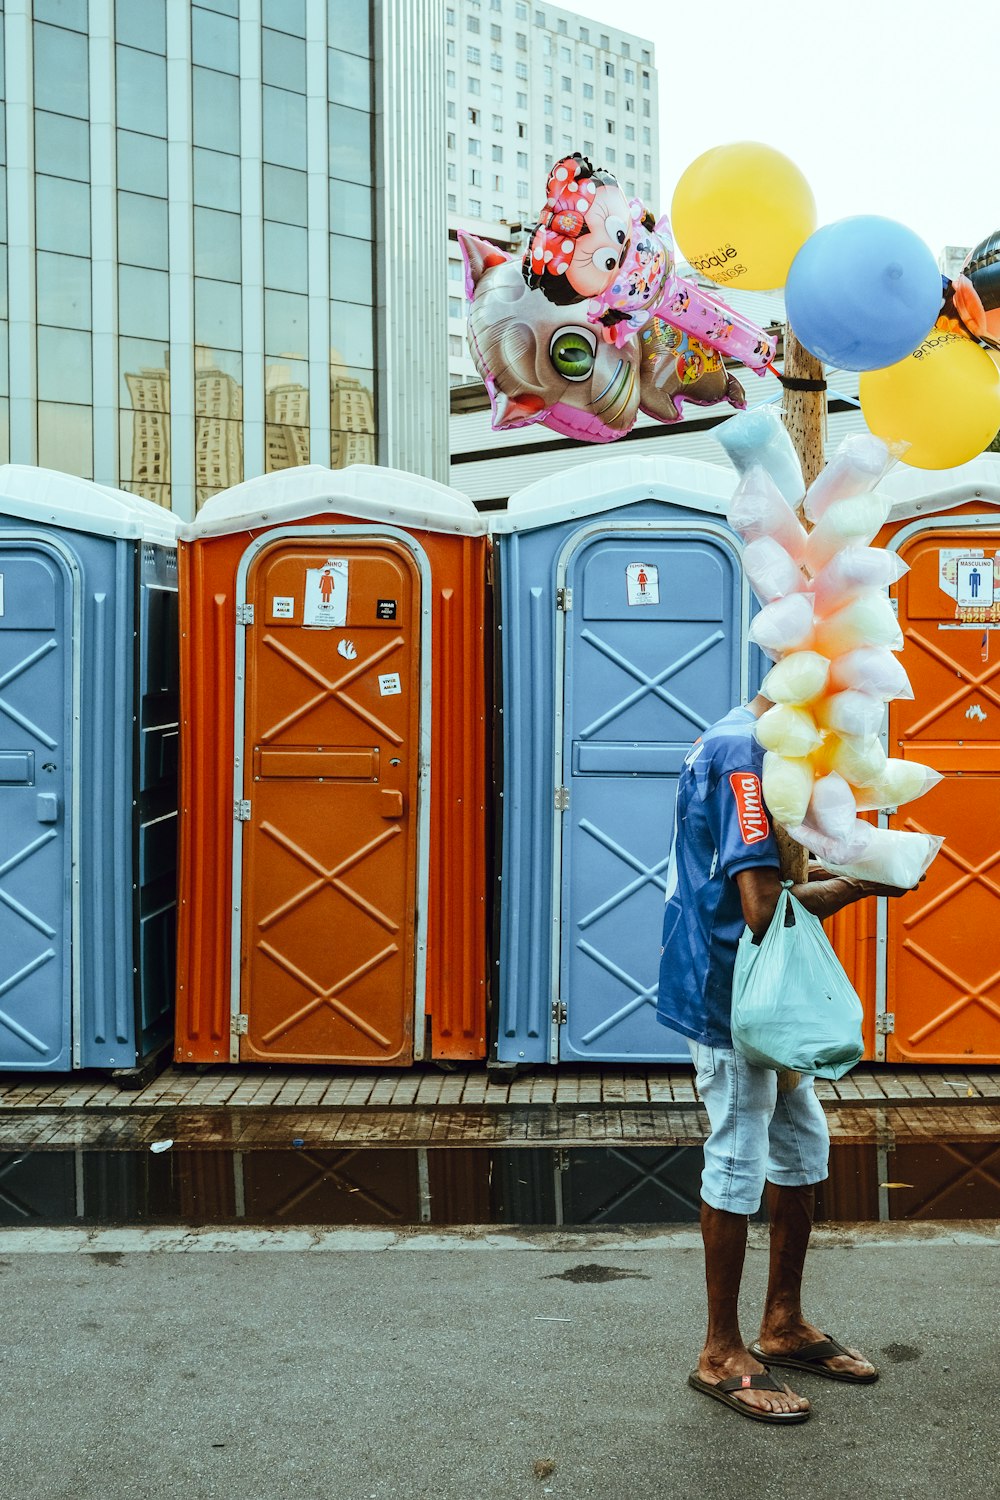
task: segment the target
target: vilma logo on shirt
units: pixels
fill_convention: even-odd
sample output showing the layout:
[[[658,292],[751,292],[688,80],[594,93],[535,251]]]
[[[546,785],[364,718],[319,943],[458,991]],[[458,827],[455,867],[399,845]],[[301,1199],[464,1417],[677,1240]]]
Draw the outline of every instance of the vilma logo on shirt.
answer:
[[[751,845],[768,837],[770,828],[762,797],[761,782],[755,773],[732,773],[729,779],[736,803],[742,837],[746,844]]]

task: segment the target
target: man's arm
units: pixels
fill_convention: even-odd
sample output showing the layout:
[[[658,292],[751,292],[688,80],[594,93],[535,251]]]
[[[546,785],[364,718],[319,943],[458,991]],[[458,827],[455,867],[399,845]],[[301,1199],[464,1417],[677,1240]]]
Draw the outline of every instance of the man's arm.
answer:
[[[811,878],[808,883],[792,885],[791,893],[807,911],[824,920],[849,905],[867,896],[882,896],[897,897],[907,894],[907,890],[841,876],[831,876],[824,870],[822,879]],[[745,921],[758,940],[764,936],[772,920],[781,891],[781,876],[775,867],[751,867],[736,874]]]

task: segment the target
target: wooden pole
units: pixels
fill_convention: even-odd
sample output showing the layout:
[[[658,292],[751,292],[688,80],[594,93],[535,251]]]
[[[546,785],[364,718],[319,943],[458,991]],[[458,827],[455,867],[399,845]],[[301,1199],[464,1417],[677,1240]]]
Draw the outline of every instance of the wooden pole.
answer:
[[[824,442],[826,411],[826,388],[800,389],[786,385],[783,392],[782,417],[797,452],[807,488],[824,467]],[[786,378],[817,385],[825,380],[822,363],[804,349],[787,324],[784,333],[784,374]],[[808,878],[808,853],[779,823],[775,827],[782,879],[804,884]],[[797,1087],[801,1074],[788,1070],[778,1072],[778,1090],[786,1092]],[[801,518],[808,529],[804,514]]]

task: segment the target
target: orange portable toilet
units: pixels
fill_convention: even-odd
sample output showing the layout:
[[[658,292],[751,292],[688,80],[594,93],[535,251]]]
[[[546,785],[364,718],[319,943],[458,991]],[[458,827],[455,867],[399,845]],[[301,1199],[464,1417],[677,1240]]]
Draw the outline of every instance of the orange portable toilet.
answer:
[[[337,472],[309,465],[249,481],[208,502],[180,540],[181,724],[177,1061],[404,1065],[418,1058],[473,1059],[485,1056],[486,882],[486,526],[467,497],[416,476],[364,465]]]
[[[880,488],[894,504],[878,543],[896,551],[911,569],[893,589],[905,645],[901,659],[911,679],[915,699],[890,703],[884,739],[888,754],[925,763],[942,773],[943,779],[926,797],[878,816],[883,827],[943,834],[946,842],[919,889],[899,900],[866,902],[841,914],[832,924],[834,943],[866,1006],[868,1056],[882,1061],[918,1064],[1000,1062],[1000,785],[1000,459],[985,455],[957,469],[938,473],[900,468]]]

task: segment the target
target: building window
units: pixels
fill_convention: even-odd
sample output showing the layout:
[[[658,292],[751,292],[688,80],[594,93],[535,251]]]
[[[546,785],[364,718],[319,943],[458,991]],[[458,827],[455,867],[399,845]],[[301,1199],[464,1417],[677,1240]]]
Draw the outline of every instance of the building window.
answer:
[[[528,132],[527,125],[523,122],[518,122],[517,127],[517,133],[519,138],[526,139]]]
[[[456,48],[454,39],[448,38],[446,42],[446,55],[453,58],[456,54]]]
[[[455,194],[449,192],[447,199],[447,206],[449,211],[453,212],[457,211],[457,198]]]
[[[503,162],[503,146],[496,144],[492,144],[492,160],[496,162]]]
[[[453,162],[447,162],[447,180],[452,181],[457,181],[457,173],[456,164]]]
[[[543,100],[543,113],[547,116],[551,116],[553,113],[553,100],[551,96],[545,96]]]
[[[457,148],[457,139],[455,131],[448,131],[446,137],[447,147],[449,150],[453,150]]]
[[[586,53],[582,58],[584,71],[588,71],[593,72],[594,68],[594,56]]]
[[[543,81],[546,86],[551,86],[553,79],[553,71],[550,65],[543,65]]]
[[[570,47],[566,46],[560,46],[560,57],[563,62],[570,63],[572,60],[572,52]]]
[[[607,60],[604,65],[604,73],[607,78],[615,78],[615,64]]]
[[[631,153],[625,153],[625,165],[627,169],[635,169],[635,156]]]
[[[594,142],[591,140],[584,140],[583,147],[584,154],[588,156],[592,156],[594,151]]]
[[[520,33],[516,33],[516,48],[520,51],[527,51],[527,39],[526,34]]]
[[[626,97],[625,102],[625,108],[626,112],[630,113],[634,112],[635,102],[632,97]]]
[[[606,105],[614,106],[616,100],[616,96],[614,90],[604,90],[604,101]]]
[[[448,297],[448,311],[449,317],[458,318],[462,317],[462,306],[461,299],[457,297]]]
[[[497,103],[501,103],[503,99],[503,89],[501,85],[495,83],[491,84],[490,93],[492,100]],[[497,128],[502,128],[502,124]]]
[[[491,55],[490,63],[492,71],[502,71],[503,67],[503,60],[500,54],[493,52]]]
[[[610,135],[615,133],[615,123],[611,120],[606,120],[606,133]]]
[[[492,187],[495,192],[503,192],[503,180],[502,176],[498,174],[494,174],[492,180]]]
[[[515,19],[520,20],[526,20],[528,16],[528,7],[524,0],[519,0],[515,5]]]
[[[468,46],[466,55],[468,63],[476,65],[480,64],[480,49],[475,46]]]
[[[467,119],[470,124],[478,126],[480,123],[480,117],[481,113],[479,109],[474,107],[467,108]]]
[[[561,83],[562,91],[567,92],[572,92],[573,87],[572,78],[568,76],[562,76]]]
[[[449,353],[450,357],[461,357],[463,352],[461,335],[449,335]]]
[[[606,50],[610,50],[610,39],[608,34],[604,34],[600,34],[599,44],[601,49]]]
[[[624,82],[627,84],[634,84],[635,78],[635,73],[633,68],[624,68]]]
[[[642,113],[645,118],[651,118],[650,102],[647,98],[642,101],[643,105]],[[627,105],[631,103],[631,101],[627,101]]]
[[[584,83],[582,87],[583,99],[594,99],[594,87],[590,84]]]
[[[470,198],[468,200],[468,211],[471,217],[481,217],[481,200]]]
[[[626,125],[625,130],[625,139],[628,141],[634,141],[635,137],[635,131],[633,125]]]
[[[527,110],[528,106],[528,101],[527,94],[519,91],[516,95],[516,108],[523,110]]]
[[[499,220],[503,219],[504,210],[503,205],[495,203],[492,206],[492,211],[494,219]]]
[[[579,34],[580,41],[588,45],[590,40],[589,32],[589,28],[581,26]]]
[[[448,118],[452,119],[456,119],[456,104],[454,100],[449,99],[446,104],[446,113]]]
[[[448,88],[456,88],[456,74],[454,70],[448,69],[446,73],[446,84]]]
[[[515,74],[518,79],[526,81],[528,77],[528,71],[527,64],[522,62],[517,62],[515,65]]]
[[[481,141],[477,138],[467,138],[467,151],[470,156],[481,156]]]
[[[498,42],[502,40],[502,27],[498,24],[493,23],[490,27],[490,32],[491,40]]]
[[[473,34],[479,34],[481,27],[480,19],[470,14],[467,16],[466,27],[467,31]]]
[[[478,168],[470,168],[468,172],[468,185],[473,186],[482,186],[482,171]]]
[[[609,165],[615,165],[616,155],[614,148],[610,147],[607,147],[605,152],[606,160]]]
[[[650,127],[646,126],[642,128],[642,139],[644,144],[651,144],[651,132]]]
[[[517,168],[528,169],[528,156],[527,152],[517,151]]]
[[[583,122],[584,128],[594,128],[594,117],[593,113],[584,111],[583,116]]]
[[[650,76],[649,72],[644,70],[642,74],[642,86],[644,90],[650,90]]]
[[[553,127],[546,125],[544,128],[544,144],[549,145],[553,145]]]
[[[557,30],[560,34],[565,35],[567,34],[567,21],[561,18],[557,20]]]
[[[503,121],[501,116],[494,114],[492,117],[492,127],[495,132],[502,132],[503,128]]]
[[[517,184],[517,195],[519,199],[527,199],[529,186],[527,180],[519,180]]]

